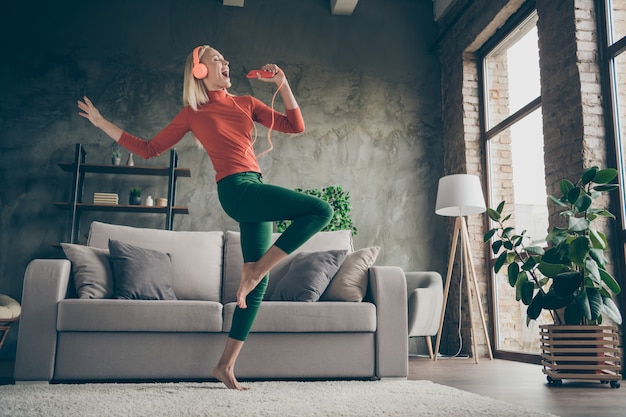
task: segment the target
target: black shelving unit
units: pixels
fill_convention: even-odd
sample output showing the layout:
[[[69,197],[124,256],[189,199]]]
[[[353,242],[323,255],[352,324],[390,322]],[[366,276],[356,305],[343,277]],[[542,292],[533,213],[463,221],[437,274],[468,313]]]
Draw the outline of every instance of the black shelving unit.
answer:
[[[77,243],[80,226],[80,219],[82,211],[114,212],[166,214],[165,229],[172,230],[174,214],[189,214],[187,206],[175,206],[177,179],[181,177],[191,177],[190,168],[178,168],[178,156],[174,148],[170,152],[169,167],[126,166],[91,164],[86,164],[86,152],[79,142],[75,148],[75,156],[73,163],[59,163],[58,165],[63,171],[72,173],[72,189],[69,202],[57,202],[53,203],[56,207],[69,211],[69,222],[66,240],[70,243]],[[138,205],[110,204],[92,204],[83,202],[83,194],[86,173],[95,174],[138,175],[167,177],[168,190],[167,195],[167,205],[163,207]]]

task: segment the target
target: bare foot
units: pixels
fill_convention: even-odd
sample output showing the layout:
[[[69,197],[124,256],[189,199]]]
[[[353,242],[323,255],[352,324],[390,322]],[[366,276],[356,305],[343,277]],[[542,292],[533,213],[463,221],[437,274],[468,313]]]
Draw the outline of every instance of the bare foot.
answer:
[[[253,262],[243,263],[242,278],[239,287],[237,291],[237,305],[243,309],[247,308],[246,299],[247,295],[258,285],[262,277],[261,278],[257,277],[254,271],[255,263]]]
[[[237,390],[242,391],[248,390],[248,388],[244,387],[239,383],[234,375],[233,369],[223,368],[216,366],[213,371],[213,376],[221,382],[225,384],[228,389],[233,389]]]

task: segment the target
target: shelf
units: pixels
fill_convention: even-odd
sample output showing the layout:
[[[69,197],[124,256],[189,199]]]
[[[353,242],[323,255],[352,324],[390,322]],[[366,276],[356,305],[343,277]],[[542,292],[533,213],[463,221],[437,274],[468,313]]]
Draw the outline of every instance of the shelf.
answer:
[[[80,164],[81,172],[88,173],[110,174],[133,175],[160,176],[169,176],[170,167],[155,167],[137,166],[109,165],[87,164]],[[191,177],[190,168],[174,168],[174,175],[177,177]],[[75,163],[59,163],[58,166],[65,172],[74,172],[76,168]]]
[[[82,212],[117,212],[155,214],[165,215],[165,230],[173,230],[173,220],[175,214],[190,214],[187,206],[176,206],[176,195],[177,179],[181,177],[191,177],[190,168],[178,168],[178,156],[174,148],[170,150],[169,166],[162,167],[117,165],[107,164],[92,164],[86,163],[86,153],[81,144],[76,143],[74,161],[69,163],[57,163],[58,167],[63,171],[72,174],[72,190],[68,202],[56,202],[52,204],[58,208],[69,211],[69,222],[66,241],[77,244]],[[96,204],[83,202],[84,186],[87,173],[98,174],[108,174],[124,176],[133,175],[162,177],[166,180],[167,192],[167,206],[155,206],[116,204]]]
[[[76,203],[76,209],[82,211],[118,212],[150,213],[160,213],[164,214],[167,213],[167,207],[150,206],[140,205],[114,205],[112,204],[108,205],[100,204]],[[172,210],[174,214],[190,214],[187,206],[173,206]],[[71,205],[66,202],[54,202],[53,205],[60,209],[70,209]]]

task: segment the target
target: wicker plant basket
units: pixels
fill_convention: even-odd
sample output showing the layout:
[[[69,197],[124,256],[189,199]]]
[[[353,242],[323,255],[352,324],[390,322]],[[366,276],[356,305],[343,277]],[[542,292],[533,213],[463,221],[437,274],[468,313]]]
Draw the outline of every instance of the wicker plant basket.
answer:
[[[592,380],[610,384],[612,388],[619,388],[621,379],[621,363],[618,330],[616,326],[600,325],[540,325],[543,373],[547,375],[549,385],[561,385],[563,379],[586,380]]]

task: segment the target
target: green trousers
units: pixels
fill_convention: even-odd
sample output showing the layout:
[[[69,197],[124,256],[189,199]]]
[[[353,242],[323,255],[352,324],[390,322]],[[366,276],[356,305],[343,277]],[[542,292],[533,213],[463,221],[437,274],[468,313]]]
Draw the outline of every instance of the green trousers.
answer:
[[[333,209],[327,202],[309,195],[273,185],[263,184],[261,173],[247,172],[228,176],[218,182],[217,186],[220,203],[227,214],[240,224],[241,246],[244,262],[257,262],[272,245],[273,222],[283,220],[291,220],[292,222],[276,241],[275,246],[289,254],[326,226],[332,218]],[[268,273],[246,299],[247,309],[236,308],[229,337],[238,340],[245,341],[256,317],[265,293],[269,277]]]

